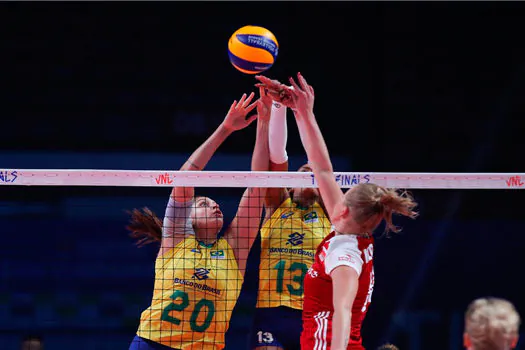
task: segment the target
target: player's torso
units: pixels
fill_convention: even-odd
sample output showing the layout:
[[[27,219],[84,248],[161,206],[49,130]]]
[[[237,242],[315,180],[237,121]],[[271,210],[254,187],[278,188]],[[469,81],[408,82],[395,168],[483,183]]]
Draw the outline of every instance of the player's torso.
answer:
[[[331,326],[333,314],[332,279],[325,272],[324,258],[334,235],[332,232],[322,243],[316,253],[315,261],[305,277],[305,293],[303,319],[302,349],[312,349],[316,346],[326,346],[325,350],[330,348]],[[370,305],[374,284],[374,277],[373,256],[374,242],[373,237],[362,237],[357,238],[358,246],[363,262],[362,270],[359,279],[359,287],[352,308],[350,340],[348,349],[362,349],[361,326]],[[314,335],[320,330],[325,334],[324,340]],[[326,344],[320,344],[323,340]]]
[[[284,306],[302,310],[303,296],[304,292],[303,281],[307,271],[313,262],[316,249],[319,244],[330,231],[330,223],[321,206],[316,203],[308,208],[299,208],[288,198],[273,214],[266,222],[261,229],[261,251],[259,275],[259,286],[257,307],[273,307]]]
[[[222,349],[224,345],[224,334],[228,328],[230,316],[239,295],[243,280],[242,276],[239,271],[233,251],[225,240],[221,239],[212,247],[201,246],[192,236],[181,242],[172,250],[157,259],[155,269],[155,283],[152,303],[150,307],[142,313],[138,335],[157,342],[179,349],[192,349],[192,345],[198,342],[199,346],[206,345],[205,349]]]

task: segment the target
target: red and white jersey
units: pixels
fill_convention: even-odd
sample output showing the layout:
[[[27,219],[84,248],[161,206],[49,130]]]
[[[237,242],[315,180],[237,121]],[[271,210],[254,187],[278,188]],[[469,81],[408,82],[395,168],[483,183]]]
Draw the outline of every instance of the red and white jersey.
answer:
[[[330,274],[336,267],[344,265],[355,269],[359,277],[359,287],[352,308],[350,336],[349,344],[347,348],[353,350],[362,349],[361,327],[371,300],[374,284],[373,254],[374,244],[374,237],[344,234],[337,235],[333,231],[318,246],[314,262],[305,277],[304,282],[303,329],[301,336],[301,350],[327,350],[331,349],[333,306],[332,281]]]

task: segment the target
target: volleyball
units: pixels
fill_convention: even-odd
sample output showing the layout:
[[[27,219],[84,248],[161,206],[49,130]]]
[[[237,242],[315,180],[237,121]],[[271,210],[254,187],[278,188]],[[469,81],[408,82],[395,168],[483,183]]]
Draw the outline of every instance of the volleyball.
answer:
[[[233,66],[242,73],[251,74],[256,74],[267,70],[273,65],[278,55],[278,43],[276,38],[272,32],[265,28],[257,26],[248,25],[241,28],[234,32],[230,38],[228,44],[228,52],[230,61]]]

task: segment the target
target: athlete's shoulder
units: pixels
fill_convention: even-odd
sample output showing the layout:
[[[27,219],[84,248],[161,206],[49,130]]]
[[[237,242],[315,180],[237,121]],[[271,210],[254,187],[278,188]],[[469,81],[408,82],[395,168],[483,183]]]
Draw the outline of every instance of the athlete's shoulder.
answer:
[[[328,215],[325,210],[324,206],[318,201],[315,201],[313,207],[324,217],[328,217]]]
[[[278,221],[282,219],[287,219],[293,215],[296,212],[296,208],[293,203],[291,199],[292,198],[287,198],[282,201],[280,205],[274,209],[272,213],[268,219],[263,225],[263,227],[270,225],[272,225],[270,223]]]
[[[327,249],[324,263],[325,265],[325,273],[328,274],[338,266],[345,265],[354,268],[359,275],[361,274],[363,263],[362,251],[359,248],[358,237],[355,235],[336,235],[331,238]]]
[[[293,202],[291,197],[286,197],[281,203],[278,208],[290,208],[294,207]]]
[[[158,253],[157,259],[162,259],[165,261],[174,257],[176,254],[189,248],[189,247],[193,247],[197,245],[197,241],[195,239],[193,235],[185,235],[184,237],[173,246],[168,249],[162,250]]]
[[[326,237],[322,243],[323,250],[326,255],[334,253],[338,253],[347,250],[358,252],[360,251],[359,247],[359,243],[355,235],[337,234],[333,232]]]
[[[282,201],[282,203],[277,207],[278,208],[274,211],[279,213],[279,215],[278,219],[286,219],[292,215],[297,211],[297,209],[292,200],[290,197],[289,197]]]

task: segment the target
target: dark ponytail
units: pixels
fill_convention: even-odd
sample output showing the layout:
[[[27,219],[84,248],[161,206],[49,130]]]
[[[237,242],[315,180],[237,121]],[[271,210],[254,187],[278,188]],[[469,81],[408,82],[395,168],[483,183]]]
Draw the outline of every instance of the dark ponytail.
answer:
[[[132,212],[128,212],[131,216],[130,222],[126,227],[130,232],[131,237],[137,240],[136,246],[141,247],[150,243],[162,241],[162,222],[153,211],[146,207],[141,210],[135,208]]]

